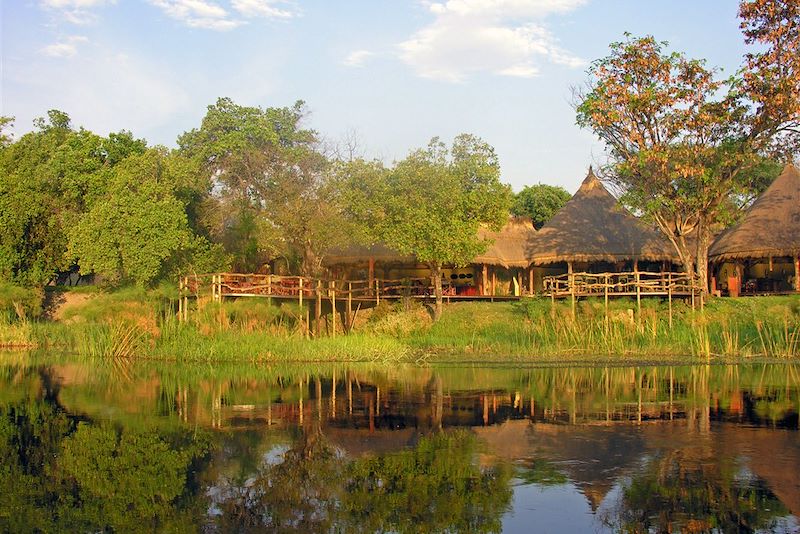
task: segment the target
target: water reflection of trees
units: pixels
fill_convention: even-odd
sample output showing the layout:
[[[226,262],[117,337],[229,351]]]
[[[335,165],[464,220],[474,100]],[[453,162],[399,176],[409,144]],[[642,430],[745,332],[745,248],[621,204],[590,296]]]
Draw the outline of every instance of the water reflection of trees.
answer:
[[[34,371],[16,379],[26,395],[0,405],[0,532],[119,531],[131,532],[165,530],[174,531],[190,530],[202,515],[202,503],[198,499],[198,485],[192,474],[205,453],[207,442],[187,433],[166,434],[132,428],[122,428],[106,424],[92,425],[65,412],[46,385],[50,377]]]
[[[437,433],[420,438],[414,447],[387,454],[348,458],[329,443],[319,430],[304,435],[276,462],[265,462],[253,477],[240,486],[228,484],[219,495],[217,525],[221,531],[266,529],[277,531],[297,530],[307,532],[353,531],[366,532],[496,532],[501,530],[500,518],[509,507],[512,493],[510,485],[511,469],[505,462],[484,468],[474,462],[477,440],[473,435],[464,431]]]
[[[625,483],[618,503],[603,515],[604,523],[615,530],[629,532],[663,532],[686,531],[752,532],[775,527],[779,519],[790,512],[760,479],[748,472],[733,458],[687,454],[687,449],[657,455],[646,460],[645,465]]]

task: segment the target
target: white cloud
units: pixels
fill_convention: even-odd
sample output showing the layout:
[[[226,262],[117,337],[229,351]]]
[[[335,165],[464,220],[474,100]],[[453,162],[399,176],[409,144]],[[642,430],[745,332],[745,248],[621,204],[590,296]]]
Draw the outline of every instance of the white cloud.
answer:
[[[343,65],[351,67],[363,67],[367,60],[376,54],[372,52],[367,50],[358,50],[351,52],[343,61]]]
[[[229,7],[238,14],[237,18],[225,7],[214,0],[148,0],[151,4],[161,9],[164,13],[190,27],[222,31],[230,30],[248,23],[245,19],[260,18],[285,19],[291,18],[297,15],[296,10],[278,7],[287,3],[283,0],[232,0]]]
[[[562,49],[542,20],[547,16],[572,11],[587,0],[449,0],[445,2],[424,2],[428,9],[435,17],[432,23],[416,32],[398,46],[401,60],[413,68],[419,76],[455,82],[461,81],[472,74],[484,72],[507,76],[532,77],[539,73],[537,63],[543,60],[573,68],[585,65],[584,61]]]
[[[66,22],[77,25],[87,25],[96,22],[97,16],[93,10],[109,4],[114,4],[117,0],[40,0],[40,6],[44,9],[55,13],[57,17]]]
[[[88,38],[84,36],[74,35],[66,38],[57,43],[54,43],[46,46],[41,49],[41,53],[46,56],[54,58],[68,58],[73,57],[77,54],[78,48],[78,44],[88,42]]]
[[[286,2],[279,0],[232,0],[232,7],[243,16],[255,18],[257,17],[285,19],[291,18],[297,15],[296,10],[276,7]]]
[[[167,15],[191,27],[223,31],[232,29],[241,25],[243,21],[232,19],[227,11],[217,3],[204,0],[150,0],[150,3],[159,8]]]
[[[505,18],[528,17],[541,17],[556,13],[564,13],[572,10],[584,4],[587,0],[449,0],[443,3],[431,2],[425,2],[431,12],[438,14],[450,13],[460,16],[488,15],[493,16],[501,16]]]

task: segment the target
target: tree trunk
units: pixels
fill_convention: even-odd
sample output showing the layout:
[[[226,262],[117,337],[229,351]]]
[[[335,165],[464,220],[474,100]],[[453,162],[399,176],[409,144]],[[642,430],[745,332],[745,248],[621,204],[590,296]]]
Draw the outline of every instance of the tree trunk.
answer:
[[[301,268],[303,276],[313,277],[319,274],[320,266],[317,256],[310,242],[306,242],[303,248],[302,264]]]
[[[434,286],[435,302],[433,320],[435,322],[439,320],[442,314],[443,306],[443,293],[441,273],[441,265],[437,262],[429,264],[431,272],[431,280]]]
[[[709,286],[708,273],[708,257],[710,245],[710,233],[705,225],[699,225],[697,229],[698,234],[697,238],[695,258],[697,279],[703,295],[707,295]]]

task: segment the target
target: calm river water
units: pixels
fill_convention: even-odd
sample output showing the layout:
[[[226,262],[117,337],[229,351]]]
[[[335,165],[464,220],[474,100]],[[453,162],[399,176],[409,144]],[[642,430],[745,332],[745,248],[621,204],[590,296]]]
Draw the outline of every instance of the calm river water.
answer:
[[[131,363],[101,364],[55,357],[0,353],[0,531],[173,531],[233,532],[288,531],[313,532],[731,532],[800,530],[800,367],[789,365],[573,368],[361,366],[273,366]]]

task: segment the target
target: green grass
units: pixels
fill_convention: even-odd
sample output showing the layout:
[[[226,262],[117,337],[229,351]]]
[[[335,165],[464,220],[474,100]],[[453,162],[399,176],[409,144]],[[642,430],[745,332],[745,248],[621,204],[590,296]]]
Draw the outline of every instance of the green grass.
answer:
[[[602,299],[579,301],[574,316],[568,301],[552,303],[546,299],[527,299],[517,302],[464,302],[447,305],[442,319],[434,325],[422,305],[383,304],[373,310],[363,310],[354,332],[345,336],[339,320],[335,337],[328,322],[317,338],[307,332],[307,312],[294,303],[271,305],[264,299],[239,299],[220,303],[202,302],[191,310],[188,323],[177,321],[177,293],[168,285],[155,290],[126,289],[99,293],[64,313],[61,323],[29,318],[23,311],[0,322],[0,344],[57,346],[112,363],[133,358],[194,362],[215,361],[275,362],[523,362],[556,364],[575,363],[677,363],[688,362],[795,359],[800,356],[800,296],[711,299],[702,312],[676,300],[673,304],[673,324],[670,328],[667,302],[644,300],[641,314],[637,314],[635,300],[612,300],[606,315]]]

